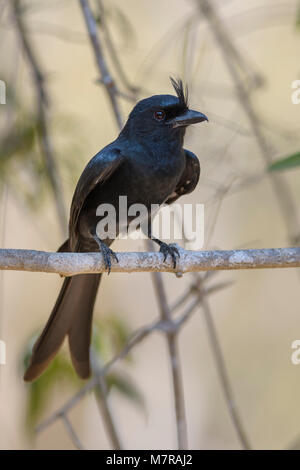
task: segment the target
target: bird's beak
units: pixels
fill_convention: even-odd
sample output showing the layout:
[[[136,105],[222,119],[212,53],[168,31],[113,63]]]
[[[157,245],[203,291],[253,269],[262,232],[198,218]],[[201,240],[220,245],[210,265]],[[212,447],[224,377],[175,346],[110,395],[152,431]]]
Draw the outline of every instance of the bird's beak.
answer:
[[[208,119],[206,115],[200,112],[188,109],[186,112],[172,119],[171,119],[167,122],[171,124],[173,128],[179,127],[186,126],[204,121],[208,121]]]

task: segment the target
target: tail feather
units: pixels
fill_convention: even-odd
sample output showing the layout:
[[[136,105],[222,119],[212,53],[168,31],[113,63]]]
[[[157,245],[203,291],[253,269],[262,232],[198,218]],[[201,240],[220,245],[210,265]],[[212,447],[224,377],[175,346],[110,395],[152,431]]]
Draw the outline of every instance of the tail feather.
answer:
[[[90,374],[90,362],[89,353],[91,337],[92,323],[93,310],[100,280],[102,274],[95,275],[88,274],[84,275],[80,275],[81,280],[76,293],[77,302],[76,309],[74,312],[71,326],[68,332],[69,347],[71,356],[72,362],[77,373],[83,379],[88,378]]]
[[[54,307],[45,327],[33,348],[31,360],[30,364],[25,373],[24,378],[25,381],[30,381],[34,380],[45,370],[60,348],[67,333],[70,327],[72,316],[72,309],[70,304],[71,296],[67,294],[71,289],[72,278],[66,278],[64,282]]]
[[[77,372],[81,378],[86,378],[90,375],[89,355],[89,351],[93,310],[101,275],[99,274],[84,274],[66,278],[63,283],[62,287],[54,307],[46,325],[40,336],[34,345],[30,364],[25,373],[24,378],[25,381],[33,381],[41,375],[55,356],[63,343],[65,336],[69,336],[69,344],[72,361]],[[61,248],[61,251],[67,251],[65,243]]]

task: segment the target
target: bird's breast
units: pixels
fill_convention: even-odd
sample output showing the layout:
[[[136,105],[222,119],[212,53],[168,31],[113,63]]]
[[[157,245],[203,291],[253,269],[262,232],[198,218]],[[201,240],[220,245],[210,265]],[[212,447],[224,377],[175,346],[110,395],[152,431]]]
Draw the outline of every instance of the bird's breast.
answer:
[[[79,231],[82,237],[88,238],[88,234],[96,225],[99,217],[95,217],[100,204],[111,204],[115,209],[118,218],[121,201],[121,196],[126,196],[126,205],[128,209],[135,204],[142,204],[149,210],[153,204],[160,205],[173,193],[184,168],[185,163],[184,154],[181,155],[158,158],[147,158],[136,155],[134,159],[127,158],[104,184],[97,185],[85,200],[84,209],[81,213],[79,224]]]
[[[168,157],[163,156],[159,156],[156,158],[141,158],[143,159],[128,162],[127,173],[128,178],[131,182],[130,186],[133,186],[135,196],[139,195],[140,198],[144,199],[145,203],[162,203],[174,190],[184,168],[184,160],[183,155],[180,154],[176,156],[172,155]]]

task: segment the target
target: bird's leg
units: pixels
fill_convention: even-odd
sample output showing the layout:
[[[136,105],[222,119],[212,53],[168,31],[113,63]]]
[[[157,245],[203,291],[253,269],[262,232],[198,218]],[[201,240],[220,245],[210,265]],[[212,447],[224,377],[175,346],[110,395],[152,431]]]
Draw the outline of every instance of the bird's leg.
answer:
[[[114,258],[117,262],[119,261],[117,256],[115,252],[108,246],[96,235],[94,235],[94,239],[98,245],[101,252],[103,256],[105,267],[108,272],[108,274],[110,274],[111,268],[111,259]]]
[[[176,268],[177,260],[180,256],[179,250],[178,249],[174,243],[168,244],[152,236],[151,226],[151,222],[149,222],[148,231],[148,236],[149,238],[160,246],[160,250],[159,250],[164,256],[164,262],[169,254],[172,258],[174,270]]]
[[[177,256],[179,259],[180,255],[180,254],[175,244],[172,243],[170,244],[165,243],[158,239],[152,237],[151,239],[160,246],[160,250],[159,250],[164,256],[164,262],[169,254],[172,258],[174,270],[176,268],[177,260]]]

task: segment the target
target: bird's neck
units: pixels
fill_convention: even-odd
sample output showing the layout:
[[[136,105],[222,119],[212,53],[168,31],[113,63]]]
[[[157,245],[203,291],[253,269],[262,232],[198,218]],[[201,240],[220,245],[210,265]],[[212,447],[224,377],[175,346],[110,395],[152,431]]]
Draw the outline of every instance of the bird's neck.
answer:
[[[163,133],[157,133],[138,132],[132,133],[130,127],[125,125],[118,139],[127,141],[131,146],[136,146],[140,148],[144,148],[148,154],[151,153],[154,155],[175,154],[180,153],[183,147],[184,140],[185,130],[184,128],[176,129]]]

